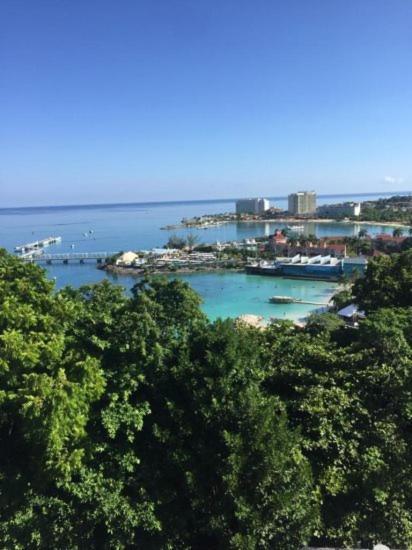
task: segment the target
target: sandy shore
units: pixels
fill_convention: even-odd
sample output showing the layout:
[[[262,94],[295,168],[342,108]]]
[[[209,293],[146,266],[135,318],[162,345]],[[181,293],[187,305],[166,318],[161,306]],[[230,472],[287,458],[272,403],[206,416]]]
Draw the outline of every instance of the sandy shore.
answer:
[[[301,225],[307,223],[333,223],[345,225],[349,224],[370,225],[375,225],[391,227],[411,227],[404,222],[384,222],[372,221],[342,220],[338,220],[323,218],[309,218],[305,219],[293,218],[276,218],[274,219],[244,220],[240,220],[237,222],[231,222],[234,223],[288,223],[299,224]]]
[[[325,218],[307,218],[303,219],[299,218],[289,218],[275,218],[261,219],[239,220],[227,220],[216,223],[212,223],[209,225],[189,225],[179,224],[172,227],[175,229],[210,229],[223,224],[235,224],[239,223],[244,224],[269,223],[274,224],[278,223],[297,224],[301,225],[307,223],[333,223],[347,225],[347,224],[370,225],[376,225],[388,227],[412,227],[404,222],[388,222],[353,220],[337,220]],[[160,229],[166,229],[164,226]]]

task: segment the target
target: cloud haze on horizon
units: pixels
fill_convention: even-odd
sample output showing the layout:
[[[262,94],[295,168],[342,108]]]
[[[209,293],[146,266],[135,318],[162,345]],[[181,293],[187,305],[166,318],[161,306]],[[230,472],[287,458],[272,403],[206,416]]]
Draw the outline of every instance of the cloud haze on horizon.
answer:
[[[1,33],[0,44],[0,119],[0,206],[206,199],[257,195],[282,196],[293,190],[309,188],[324,194],[412,190],[412,4],[403,0],[326,1],[322,0],[279,2],[275,1],[213,0],[124,1],[100,0],[73,3],[68,0],[3,0],[0,6]]]

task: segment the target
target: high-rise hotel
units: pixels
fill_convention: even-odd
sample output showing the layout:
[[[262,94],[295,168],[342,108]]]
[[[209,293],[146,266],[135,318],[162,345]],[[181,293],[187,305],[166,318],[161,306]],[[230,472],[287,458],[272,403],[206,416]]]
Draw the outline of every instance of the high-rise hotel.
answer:
[[[251,198],[249,199],[241,199],[236,201],[236,214],[262,214],[271,207],[268,199],[260,198]]]
[[[300,192],[293,193],[288,196],[288,211],[293,214],[296,215],[312,214],[316,212],[316,193],[313,191],[298,191]]]

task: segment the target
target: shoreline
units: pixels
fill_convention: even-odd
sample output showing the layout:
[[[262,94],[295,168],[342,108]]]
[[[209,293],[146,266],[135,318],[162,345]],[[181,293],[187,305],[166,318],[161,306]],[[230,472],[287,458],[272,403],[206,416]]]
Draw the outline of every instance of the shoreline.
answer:
[[[167,276],[185,274],[183,275],[192,274],[228,273],[243,273],[246,275],[254,275],[266,277],[279,278],[291,280],[301,280],[317,282],[329,282],[340,285],[343,283],[338,279],[323,277],[325,278],[318,277],[314,278],[302,276],[289,276],[277,275],[279,276],[257,273],[248,273],[244,267],[229,268],[227,267],[207,267],[199,269],[181,268],[172,271],[164,270],[153,270],[149,272],[145,272],[140,268],[116,266],[112,265],[100,265],[97,269],[110,273],[120,275],[138,277],[142,277],[154,275],[162,275]]]
[[[108,265],[98,267],[100,270],[119,275],[138,277],[142,277],[156,275],[163,275],[168,276],[178,274],[201,274],[205,273],[240,272],[245,272],[243,267],[236,268],[218,267],[209,267],[198,269],[199,270],[188,268],[178,268],[174,270],[152,270],[146,273],[143,269],[130,267],[125,267]]]
[[[298,314],[285,312],[284,316],[274,313],[270,315],[263,314],[251,307],[248,312],[240,315],[235,315],[232,313],[229,317],[238,321],[248,324],[247,319],[252,320],[251,325],[253,326],[258,318],[259,322],[255,325],[263,329],[278,322],[289,321],[300,328],[304,327],[308,319],[311,314],[329,310],[331,305],[330,302],[334,294],[342,290],[344,286],[341,282],[329,280],[313,279],[293,277],[281,277],[282,279],[295,280],[300,280],[315,283],[331,283],[333,286],[332,292],[328,296],[328,302],[324,304],[315,304],[306,312],[302,312]],[[113,275],[137,278],[160,275],[170,277],[181,275],[228,274],[247,274],[243,268],[209,268],[198,271],[186,268],[182,268],[175,271],[166,271],[158,270],[147,273],[143,273],[142,269],[108,265],[110,266],[100,266],[98,269]]]
[[[386,227],[403,227],[410,228],[412,226],[405,222],[396,221],[392,222],[357,220],[338,220],[327,218],[308,218],[304,219],[300,218],[267,218],[269,219],[224,220],[215,223],[194,225],[177,224],[172,226],[161,227],[160,229],[170,231],[178,229],[204,229],[202,230],[212,229],[221,225],[234,224],[269,223],[273,224],[278,223],[291,223],[295,224],[320,223],[332,223],[346,225],[350,224],[379,226]]]

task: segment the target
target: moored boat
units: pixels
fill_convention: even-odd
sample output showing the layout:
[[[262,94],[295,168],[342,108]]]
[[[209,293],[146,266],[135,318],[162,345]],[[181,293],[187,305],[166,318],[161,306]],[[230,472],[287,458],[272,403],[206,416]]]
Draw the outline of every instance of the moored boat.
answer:
[[[297,301],[298,300],[290,296],[272,296],[269,300],[270,303],[277,303],[282,304],[293,303]]]
[[[305,228],[304,225],[290,225],[285,228],[288,230],[294,232],[303,232]]]

